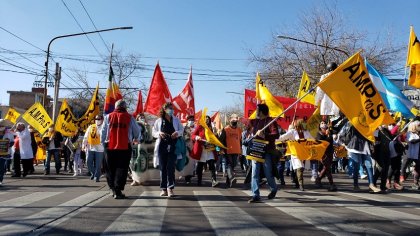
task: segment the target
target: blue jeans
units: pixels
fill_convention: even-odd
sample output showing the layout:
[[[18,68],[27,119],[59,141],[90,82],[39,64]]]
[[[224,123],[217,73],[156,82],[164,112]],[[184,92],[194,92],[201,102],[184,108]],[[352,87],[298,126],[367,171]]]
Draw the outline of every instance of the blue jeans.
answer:
[[[0,157],[0,182],[3,182],[4,175],[6,171],[6,162],[7,160],[3,158]]]
[[[252,169],[251,190],[254,198],[260,198],[259,184],[260,176],[260,170],[262,166],[271,192],[277,192],[277,186],[272,173],[272,166],[273,164],[271,155],[266,153],[264,157],[265,161],[264,163],[256,162],[257,161],[252,161]]]
[[[170,189],[174,189],[175,185],[175,166],[176,158],[177,158],[175,154],[171,152],[169,153],[164,153],[160,152],[159,155],[160,178],[160,188],[164,190],[168,188]]]
[[[89,150],[88,152],[87,159],[87,163],[88,169],[92,176],[99,180],[99,179],[101,175],[101,169],[102,163],[104,156],[104,152],[100,152],[92,151]]]
[[[362,169],[361,164],[364,163],[365,165],[369,184],[373,183],[373,172],[372,161],[370,155],[354,153],[350,153],[350,158],[352,159],[353,169],[353,175],[354,185],[358,185],[358,181],[360,169]]]
[[[44,171],[45,170],[49,172],[50,170],[51,155],[54,155],[55,165],[56,170],[60,170],[61,168],[61,160],[59,154],[60,150],[58,149],[52,149],[54,150],[49,150],[47,151],[47,155],[45,165]]]
[[[316,160],[310,160],[310,166],[312,174],[312,178],[313,177],[317,178],[318,176],[318,161]]]

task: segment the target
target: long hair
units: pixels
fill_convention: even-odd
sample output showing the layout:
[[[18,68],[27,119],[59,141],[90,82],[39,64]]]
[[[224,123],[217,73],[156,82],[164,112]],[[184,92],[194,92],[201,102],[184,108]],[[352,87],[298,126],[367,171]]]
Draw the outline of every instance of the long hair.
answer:
[[[169,107],[170,105],[172,108],[172,103],[170,102],[166,102],[168,103],[164,103],[160,109],[159,113],[159,117],[162,118],[164,118],[165,114],[165,109]]]
[[[294,128],[298,131],[302,131],[306,130],[305,123],[303,119],[298,119],[296,120],[295,120],[294,124]]]

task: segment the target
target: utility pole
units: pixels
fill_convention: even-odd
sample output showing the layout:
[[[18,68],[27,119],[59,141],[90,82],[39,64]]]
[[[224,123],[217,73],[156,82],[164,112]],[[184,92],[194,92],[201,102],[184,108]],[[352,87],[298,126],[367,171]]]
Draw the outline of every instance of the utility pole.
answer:
[[[55,85],[54,88],[55,88],[54,92],[53,109],[52,113],[53,118],[53,122],[55,122],[56,118],[57,108],[59,94],[59,90],[61,77],[61,68],[59,65],[59,63],[56,63],[55,81]]]

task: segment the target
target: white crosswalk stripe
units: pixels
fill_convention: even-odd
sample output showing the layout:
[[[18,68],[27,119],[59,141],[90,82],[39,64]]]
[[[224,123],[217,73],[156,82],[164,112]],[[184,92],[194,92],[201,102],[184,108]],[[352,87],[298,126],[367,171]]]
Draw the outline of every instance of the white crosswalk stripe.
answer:
[[[420,209],[416,201],[418,195],[411,193],[394,193],[387,195],[376,195],[364,193],[340,192],[329,194],[322,192],[308,191],[304,192],[289,190],[279,192],[276,199],[266,201],[262,204],[273,207],[271,211],[279,210],[283,216],[291,216],[305,223],[297,223],[317,228],[323,232],[335,235],[352,235],[356,234],[377,235],[392,235],[376,225],[356,220],[349,220],[330,206],[335,206],[362,214],[367,219],[384,219],[404,228],[412,229],[414,226],[419,227],[420,213],[415,212]],[[255,211],[242,208],[243,203],[236,203],[224,195],[223,190],[200,191],[187,192],[194,195],[194,207],[201,210],[197,216],[204,220],[208,220],[210,231],[220,235],[277,235],[278,231],[267,223],[261,223],[258,215],[253,215]],[[46,209],[41,209],[36,213],[29,211],[21,211],[20,214],[32,213],[18,220],[13,218],[11,223],[3,224],[0,228],[1,235],[17,235],[24,234],[39,235],[53,233],[56,228],[66,225],[70,222],[80,220],[81,213],[95,211],[96,206],[102,207],[106,203],[100,203],[108,198],[109,191],[92,191],[72,199],[64,198],[63,203]],[[177,199],[170,199],[159,196],[159,191],[150,191],[146,190],[136,199],[128,199],[128,203],[124,205],[125,209],[116,213],[115,218],[111,218],[106,225],[98,227],[100,231],[95,233],[105,235],[161,235],[165,218],[172,210],[167,212],[168,202],[177,200],[186,201],[182,197]],[[0,213],[34,204],[39,201],[55,196],[64,192],[35,192],[23,196],[15,197],[16,193],[12,193],[13,199],[0,201]],[[251,195],[251,191],[231,190],[242,196]],[[382,203],[388,203],[397,206],[400,211],[393,207],[377,206]],[[259,204],[248,204],[249,208],[261,206]],[[260,195],[265,196],[270,192],[263,190]],[[404,212],[404,208],[411,209]],[[1,193],[2,198],[7,196]]]
[[[254,218],[238,207],[232,202],[225,198],[221,192],[217,191],[193,191],[198,200],[203,212],[209,221],[212,227],[218,235],[228,235],[232,236],[237,235],[248,235],[253,236],[258,235],[262,235],[266,236],[271,235],[276,235],[274,232],[260,223]],[[215,199],[210,201],[209,198]]]
[[[10,210],[14,208],[21,207],[32,203],[38,201],[54,196],[63,192],[36,192],[24,196],[0,202],[0,213],[3,212]]]
[[[316,198],[322,200],[327,200],[332,201],[332,204],[338,206],[347,208],[355,211],[362,212],[366,214],[384,218],[394,222],[394,223],[398,224],[401,222],[412,225],[418,226],[420,217],[419,216],[403,212],[385,208],[371,205],[364,203],[358,203],[354,204],[352,203],[348,204],[338,203],[334,203],[337,202],[349,201],[348,200],[334,196],[317,195]],[[302,197],[309,198],[313,198],[315,197],[310,196],[300,195]],[[309,193],[315,193],[317,192],[306,191]]]
[[[36,229],[48,224],[90,203],[108,194],[110,191],[94,191],[85,194],[74,199],[61,204],[55,207],[50,208],[24,218],[11,224],[0,227],[0,232],[4,235],[19,235],[29,233]]]
[[[133,204],[123,213],[104,231],[102,235],[160,235],[160,233],[167,206],[168,200],[167,198],[159,197],[159,191],[144,191],[140,197],[142,199],[135,200]]]
[[[380,235],[392,235],[385,232],[376,229],[362,228],[358,225],[353,224],[349,222],[344,217],[321,211],[315,208],[309,207],[302,203],[292,202],[285,202],[281,199],[274,199],[264,202],[264,203],[277,209],[285,213],[303,221],[316,227],[317,228],[324,230],[334,235],[348,235],[357,234]],[[292,198],[297,196],[283,191],[280,194],[284,197],[288,197]],[[270,191],[261,191],[261,195],[268,195]],[[251,195],[250,191],[242,191],[247,194]]]
[[[416,204],[408,202],[403,204],[401,204],[402,199],[399,199],[392,197],[393,194],[390,196],[385,196],[377,194],[372,197],[362,193],[358,193],[342,192],[338,192],[341,194],[353,196],[360,198],[369,200],[374,201],[386,203],[398,203],[398,206],[401,207],[413,208],[414,209],[420,210],[420,209],[418,206],[419,204],[416,205]]]

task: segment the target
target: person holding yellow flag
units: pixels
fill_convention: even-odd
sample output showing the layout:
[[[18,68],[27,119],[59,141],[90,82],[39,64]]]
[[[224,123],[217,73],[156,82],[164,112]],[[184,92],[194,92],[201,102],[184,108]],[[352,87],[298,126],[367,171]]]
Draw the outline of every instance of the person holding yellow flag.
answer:
[[[50,166],[51,156],[54,156],[55,164],[56,174],[60,174],[61,165],[60,152],[63,140],[63,138],[60,132],[56,131],[55,132],[54,125],[52,125],[48,128],[48,132],[45,133],[42,140],[42,143],[46,145],[47,153],[46,161],[45,162],[44,175],[49,175],[50,173]]]
[[[205,123],[204,125],[200,123],[193,132],[191,136],[192,140],[194,140],[193,149],[190,156],[198,161],[196,169],[197,179],[198,179],[197,183],[198,187],[202,185],[202,180],[203,168],[205,164],[207,164],[211,173],[212,187],[216,187],[219,184],[216,178],[216,174],[215,161],[216,156],[215,145],[209,142],[206,137],[206,132],[212,132],[212,128],[211,119],[209,116],[205,116],[205,111],[202,113],[205,117]],[[205,124],[208,127],[204,127]]]
[[[273,168],[273,160],[276,156],[272,155],[276,152],[275,140],[279,137],[279,131],[278,126],[276,122],[272,122],[266,129],[262,129],[271,122],[274,118],[269,117],[269,107],[265,104],[257,104],[256,117],[258,118],[250,120],[250,123],[252,127],[252,132],[256,139],[263,140],[268,142],[263,154],[264,162],[257,162],[256,160],[252,160],[252,173],[251,184],[252,198],[247,202],[252,203],[256,203],[261,201],[260,193],[259,189],[260,175],[261,168],[263,168],[267,182],[270,188],[270,192],[267,199],[271,199],[275,198],[278,189],[272,172]]]
[[[310,133],[306,128],[306,124],[304,123],[303,119],[299,119],[294,121],[293,128],[288,130],[285,134],[281,135],[277,141],[297,140],[302,139],[313,139],[313,137]],[[290,161],[293,169],[295,173],[295,187],[301,189],[299,190],[304,191],[303,179],[304,163],[299,156],[295,155],[291,155],[291,159]],[[315,180],[318,176],[318,161],[312,160],[311,159],[310,163],[312,171],[312,176]]]

